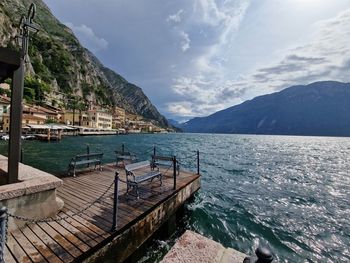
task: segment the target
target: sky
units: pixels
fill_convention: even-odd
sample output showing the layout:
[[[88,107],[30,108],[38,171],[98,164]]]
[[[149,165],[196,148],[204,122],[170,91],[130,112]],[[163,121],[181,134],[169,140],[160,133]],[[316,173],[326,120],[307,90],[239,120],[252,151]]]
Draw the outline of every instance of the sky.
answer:
[[[72,29],[82,44],[89,49],[101,60],[104,65],[114,70],[129,81],[141,87],[152,102],[165,117],[181,121],[185,121],[194,117],[205,116],[263,94],[275,92],[293,85],[306,84],[322,80],[350,81],[350,0],[147,0],[128,1],[122,0],[44,0],[58,19]]]

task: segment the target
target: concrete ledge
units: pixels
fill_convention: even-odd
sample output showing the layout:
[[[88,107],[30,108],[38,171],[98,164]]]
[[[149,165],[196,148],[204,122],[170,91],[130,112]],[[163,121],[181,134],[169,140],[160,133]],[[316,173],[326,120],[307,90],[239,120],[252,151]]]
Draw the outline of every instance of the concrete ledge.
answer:
[[[207,238],[201,235],[191,231],[187,230],[179,239],[173,247],[164,258],[160,263],[174,263],[191,262],[214,263],[242,263],[246,255],[240,252],[230,248],[224,248],[221,244]]]
[[[19,178],[20,182],[12,184],[4,185],[0,185],[0,201],[9,199],[21,196],[40,192],[58,188],[63,184],[62,180],[50,174],[24,164],[20,163],[19,166]],[[7,157],[0,155],[0,177],[4,178],[7,173]],[[0,182],[2,181],[0,178]]]
[[[20,182],[6,185],[0,185],[0,207],[5,206],[7,207],[9,213],[19,216],[35,219],[41,219],[54,216],[62,209],[64,202],[56,196],[56,189],[63,185],[63,181],[55,176],[32,167],[19,163],[19,178]],[[0,183],[3,183],[7,174],[7,157],[0,155]],[[12,230],[23,227],[25,222],[11,218],[9,218],[9,229]]]

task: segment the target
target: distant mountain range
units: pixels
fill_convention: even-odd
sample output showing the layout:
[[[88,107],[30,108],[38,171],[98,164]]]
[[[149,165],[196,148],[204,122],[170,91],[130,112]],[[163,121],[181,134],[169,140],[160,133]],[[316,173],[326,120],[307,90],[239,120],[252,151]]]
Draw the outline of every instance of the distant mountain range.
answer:
[[[168,123],[175,127],[181,127],[181,123],[180,123],[177,121],[173,119],[168,119],[168,121],[167,119]]]
[[[345,83],[330,81],[324,81],[305,85],[293,86],[272,94],[257,97],[243,103],[215,113],[210,116],[192,119],[181,125],[182,129],[187,132],[220,133],[251,134],[294,135],[337,136],[350,136],[350,83]]]

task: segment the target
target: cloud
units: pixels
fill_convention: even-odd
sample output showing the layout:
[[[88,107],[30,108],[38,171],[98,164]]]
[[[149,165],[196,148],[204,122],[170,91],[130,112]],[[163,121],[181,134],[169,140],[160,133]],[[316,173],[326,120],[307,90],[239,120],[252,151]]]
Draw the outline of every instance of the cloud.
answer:
[[[66,22],[65,25],[70,28],[71,28],[83,45],[92,51],[95,52],[102,50],[107,49],[108,45],[108,43],[104,38],[100,38],[96,35],[92,29],[84,24],[82,24],[79,26],[77,26],[70,22]]]
[[[175,93],[194,103],[185,105],[187,116],[201,116],[210,114],[216,111],[236,104],[256,96],[281,90],[293,85],[306,84],[317,81],[328,80],[349,81],[350,61],[350,48],[349,44],[350,34],[350,8],[331,19],[316,22],[313,26],[314,31],[309,42],[283,51],[284,55],[278,60],[262,67],[258,67],[249,73],[235,78],[227,74],[227,68],[224,60],[218,60],[223,54],[219,52],[225,45],[226,41],[234,32],[227,33],[227,28],[222,31],[221,41],[207,49],[205,53],[197,57],[194,62],[197,74],[175,78],[172,87]],[[207,23],[218,24],[222,21],[226,21],[227,17],[218,9],[213,6],[213,1],[199,1],[203,13],[214,13],[214,17],[209,23],[208,18],[203,18]]]
[[[186,52],[190,47],[190,42],[191,42],[188,34],[182,31],[180,31],[181,43],[181,48],[183,52]]]
[[[214,0],[195,0],[194,3],[194,12],[198,21],[201,23],[203,23],[214,26],[217,26],[224,21],[229,19],[229,15],[224,9],[220,9],[218,6],[217,2]]]
[[[350,11],[348,10],[336,16],[336,14],[350,7],[349,1],[342,0],[319,4],[316,8],[306,8],[306,4],[296,4],[292,1],[216,0],[163,0],[128,2],[108,0],[104,1],[89,0],[63,1],[46,0],[55,15],[64,21],[70,21],[67,26],[71,27],[83,45],[96,52],[99,59],[130,81],[139,85],[155,105],[168,117],[176,118],[184,114],[191,116],[204,116],[262,94],[270,93],[295,84],[304,84],[321,80],[330,80],[349,81],[350,57],[349,46],[350,32]],[[84,1],[84,12],[77,12]],[[318,21],[320,17],[333,19]],[[105,19],[101,19],[101,13]]]
[[[185,52],[190,48],[190,42],[196,50],[196,55],[192,57],[187,66],[188,71],[174,78],[171,88],[174,93],[190,102],[185,104],[179,100],[181,106],[182,112],[186,113],[186,117],[195,116],[202,116],[224,108],[232,103],[236,103],[241,101],[239,95],[245,94],[245,88],[233,86],[231,80],[227,78],[226,57],[226,52],[229,48],[230,42],[235,35],[249,5],[249,1],[235,1],[195,0],[193,3],[193,8],[190,16],[192,20],[191,23],[184,23],[183,27],[177,26],[175,29],[179,31],[182,39],[182,51]],[[169,103],[167,109],[171,113],[179,112],[174,103]],[[190,32],[195,42],[190,41],[189,34],[184,32]]]
[[[185,10],[181,9],[176,13],[168,16],[166,20],[167,22],[180,23],[182,21],[182,17],[180,16],[185,12],[183,11]]]
[[[189,48],[190,50],[190,45],[191,41],[189,36],[188,33],[184,32],[184,31],[179,29],[178,26],[173,26],[172,30],[174,30],[178,34],[180,38],[181,48],[182,52],[186,52]],[[169,23],[173,24],[177,24],[181,22],[182,20],[182,15],[184,12],[183,8],[182,10],[181,8],[179,11],[174,14],[168,16],[166,20]]]
[[[305,84],[316,81],[329,79],[348,82],[348,73],[350,69],[349,60],[345,59],[350,57],[350,47],[348,47],[348,41],[350,38],[350,9],[341,13],[334,18],[321,21],[315,24],[315,31],[312,37],[312,41],[304,45],[288,50],[282,60],[273,64],[268,67],[264,67],[256,70],[257,71],[245,80],[250,83],[258,90],[269,86],[271,90],[280,90],[291,85]]]
[[[177,115],[184,116],[193,117],[195,116],[193,112],[192,111],[192,103],[187,101],[183,101],[179,102],[173,103],[168,103],[167,105],[169,112],[170,112]]]

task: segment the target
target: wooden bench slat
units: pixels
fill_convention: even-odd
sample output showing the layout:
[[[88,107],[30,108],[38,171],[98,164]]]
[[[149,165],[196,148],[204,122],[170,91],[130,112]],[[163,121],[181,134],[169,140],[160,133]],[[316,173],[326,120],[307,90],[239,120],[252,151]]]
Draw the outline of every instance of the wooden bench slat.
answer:
[[[148,180],[152,180],[157,177],[159,178],[161,184],[162,186],[162,175],[160,171],[159,173],[159,170],[155,171],[152,169],[151,171],[147,172],[142,171],[142,175],[136,175],[134,172],[137,170],[141,170],[141,169],[149,167],[151,170],[151,163],[148,161],[144,161],[142,162],[134,163],[126,165],[125,168],[127,180],[127,194],[129,193],[129,189],[132,188],[137,191],[136,192],[136,197],[139,198],[139,184],[140,184]]]
[[[161,174],[161,173],[157,171],[154,171],[138,176],[135,177],[135,180],[137,183],[141,183],[152,178],[157,177],[155,176],[160,176]]]
[[[77,165],[86,164],[98,163],[101,161],[98,159],[88,159],[90,160],[85,160],[77,161],[73,162]]]
[[[76,155],[76,156],[72,158],[68,166],[68,174],[70,174],[70,171],[73,170],[73,175],[75,178],[75,174],[77,166],[84,165],[95,164],[95,169],[97,164],[98,165],[100,166],[100,170],[102,170],[101,161],[103,154],[104,153],[92,153],[90,154]]]
[[[125,170],[130,171],[131,171],[147,167],[148,166],[150,166],[150,162],[148,161],[144,161],[140,162],[129,164],[125,166]]]

